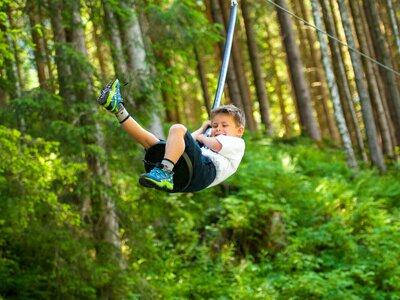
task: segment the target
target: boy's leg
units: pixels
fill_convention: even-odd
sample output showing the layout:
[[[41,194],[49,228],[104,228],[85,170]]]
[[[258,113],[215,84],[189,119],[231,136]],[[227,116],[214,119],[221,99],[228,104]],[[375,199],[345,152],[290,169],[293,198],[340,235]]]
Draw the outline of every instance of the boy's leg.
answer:
[[[159,139],[151,133],[139,125],[129,114],[125,108],[123,104],[123,100],[120,91],[120,84],[118,79],[114,80],[116,81],[111,82],[104,87],[97,102],[111,112],[115,114],[121,124],[122,128],[134,139],[138,142],[146,149],[159,142]]]
[[[122,123],[121,122],[121,127],[135,140],[141,144],[145,149],[148,149],[153,145],[159,142],[160,141],[155,135],[150,132],[146,130],[141,126],[130,116]]]
[[[187,131],[186,127],[180,124],[174,124],[170,129],[166,144],[165,152],[164,156],[163,161],[152,170],[148,173],[141,175],[139,182],[143,185],[148,187],[152,187],[160,189],[173,190],[174,187],[173,182],[173,173],[172,171],[174,166],[185,151],[185,143],[184,138]]]
[[[164,158],[170,161],[174,164],[176,164],[180,157],[181,157],[185,150],[185,144],[184,137],[187,131],[186,127],[183,125],[179,124],[175,124],[170,128],[168,137],[166,143],[166,147],[165,151]]]

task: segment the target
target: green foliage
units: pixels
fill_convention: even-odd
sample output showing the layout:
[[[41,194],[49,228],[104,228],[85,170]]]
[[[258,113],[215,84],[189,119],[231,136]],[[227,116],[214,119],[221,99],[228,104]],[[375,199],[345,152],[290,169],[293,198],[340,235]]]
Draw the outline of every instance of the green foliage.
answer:
[[[400,257],[399,209],[400,183],[398,172],[382,177],[373,171],[363,171],[356,178],[347,168],[342,152],[334,149],[318,149],[307,141],[298,141],[293,144],[280,144],[264,140],[259,142],[249,141],[245,158],[237,174],[225,184],[196,194],[174,195],[162,200],[139,203],[137,209],[141,212],[145,236],[140,235],[141,243],[137,244],[132,239],[132,255],[138,293],[143,297],[175,299],[400,299],[400,269],[397,264]],[[151,212],[151,218],[145,217]],[[145,284],[146,290],[140,289]]]
[[[64,159],[57,143],[22,135],[19,131],[0,127],[0,295],[6,299],[97,299],[99,289],[110,283],[115,287],[114,296],[121,299],[400,299],[400,269],[397,263],[400,259],[399,204],[400,192],[399,175],[395,168],[382,177],[375,170],[363,170],[356,176],[348,169],[342,152],[332,148],[318,149],[310,141],[300,139],[289,143],[267,140],[247,140],[246,154],[238,172],[222,185],[193,194],[168,194],[143,188],[136,182],[142,169],[139,150],[126,141],[113,145],[112,154],[108,157],[113,185],[107,192],[115,201],[119,218],[122,250],[127,265],[122,269],[117,264],[101,264],[96,254],[102,245],[95,246],[86,223],[82,222],[77,190],[84,166]],[[118,128],[105,119],[110,135],[118,134]],[[98,149],[93,149],[98,155],[105,155]]]
[[[65,163],[61,157],[56,143],[47,142],[42,139],[34,139],[29,136],[23,136],[18,130],[11,130],[0,125],[0,286],[0,294],[8,299],[49,299],[57,296],[64,299],[81,298],[94,299],[94,288],[87,285],[81,285],[82,281],[87,281],[95,264],[91,263],[90,248],[86,243],[81,233],[82,227],[79,214],[70,203],[64,201],[67,195],[73,192],[77,178],[77,174],[83,170],[83,166],[75,163]]]

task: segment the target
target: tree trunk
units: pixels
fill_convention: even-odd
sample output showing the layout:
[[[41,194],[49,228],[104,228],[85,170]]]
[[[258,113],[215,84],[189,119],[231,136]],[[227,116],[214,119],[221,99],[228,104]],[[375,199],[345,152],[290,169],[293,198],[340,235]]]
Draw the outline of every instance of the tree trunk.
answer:
[[[318,100],[321,94],[316,85],[314,84],[316,81],[313,62],[311,53],[306,36],[306,26],[298,19],[294,17],[294,25],[297,30],[297,39],[299,44],[299,48],[301,56],[304,66],[305,74],[310,92],[310,96],[312,103],[313,107],[322,137],[328,137],[329,135],[328,128],[324,114],[322,103]],[[301,16],[300,10],[298,6],[298,1],[292,2],[292,7],[293,11],[296,15]]]
[[[375,1],[369,0],[364,0],[363,3],[365,14],[366,14],[367,22],[372,39],[373,46],[375,50],[375,55],[377,56],[377,60],[386,66],[392,69],[392,64],[389,57],[387,48],[380,27],[380,19],[376,7]],[[383,80],[385,93],[388,99],[389,109],[392,121],[395,127],[395,131],[398,147],[400,144],[400,95],[394,75],[394,73],[387,69],[379,66],[379,71]]]
[[[24,82],[22,74],[21,62],[19,50],[17,45],[15,39],[10,38],[9,34],[8,36],[10,45],[10,47],[13,51],[14,63],[16,80],[15,84],[17,85],[17,96],[21,95],[21,93],[24,87]],[[18,29],[14,23],[14,22],[10,6],[8,6],[7,13],[8,20],[10,25],[11,29],[15,30],[19,30]]]
[[[337,42],[333,39],[329,39],[329,45],[331,50],[334,70],[335,75],[345,117],[348,125],[352,130],[349,131],[354,133],[359,149],[361,155],[363,160],[367,160],[367,156],[365,150],[363,139],[360,128],[358,122],[357,117],[351,95],[351,91],[349,86],[341,53]],[[328,7],[326,0],[322,0],[320,1],[324,17],[325,25],[328,33],[333,36],[337,36],[336,30],[335,28],[333,19]]]
[[[390,125],[388,121],[390,117],[386,113],[384,108],[383,103],[376,78],[372,66],[371,61],[363,56],[362,58],[364,67],[366,74],[368,85],[369,92],[371,97],[372,103],[375,109],[376,115],[378,121],[383,147],[384,152],[388,157],[392,158],[394,155],[394,149],[392,141],[392,136],[390,128]],[[354,22],[355,29],[360,47],[360,49],[365,55],[371,56],[365,36],[365,32],[363,26],[359,8],[358,4],[354,1],[350,1],[350,6]]]
[[[106,59],[104,54],[104,50],[103,43],[101,39],[102,29],[102,17],[100,16],[99,9],[94,2],[90,1],[85,3],[88,7],[88,13],[92,22],[93,29],[92,30],[92,38],[96,48],[95,53],[100,70],[100,77],[103,82],[109,79],[107,73],[108,75],[106,64]]]
[[[328,49],[324,34],[320,31],[317,31],[322,57],[324,69],[335,112],[335,116],[338,127],[343,143],[348,164],[350,168],[358,169],[358,165],[353,150],[349,132],[347,127],[339,97],[338,89],[332,68],[329,58]],[[311,2],[314,21],[317,28],[323,29],[321,14],[318,5],[317,0],[312,0]]]
[[[317,91],[318,95],[316,101],[322,102],[321,103],[323,114],[324,123],[327,127],[330,135],[334,142],[340,142],[340,136],[333,117],[332,118],[332,114],[331,109],[328,104],[329,94],[326,87],[325,82],[325,78],[323,72],[323,67],[321,63],[321,55],[318,49],[315,47],[316,43],[314,32],[311,28],[307,27],[305,30],[309,48],[309,52],[311,53],[313,64],[313,69],[315,76],[315,82],[312,83],[317,87]],[[308,14],[304,1],[298,0],[298,5],[299,3],[301,13],[304,19],[307,20],[309,19]]]
[[[255,85],[257,95],[257,99],[259,104],[261,119],[262,123],[270,136],[274,135],[270,118],[269,102],[266,89],[264,75],[262,70],[259,56],[259,52],[253,26],[253,20],[250,14],[249,10],[249,6],[247,0],[241,0],[241,6],[247,38],[247,42],[252,69]]]
[[[5,55],[3,59],[4,74],[2,74],[7,80],[8,83],[6,91],[10,98],[12,99],[18,97],[20,93],[20,90],[17,79],[16,68],[13,62],[9,57]],[[2,23],[4,22],[0,22],[0,27],[1,31],[5,33],[6,37],[5,46],[7,52],[12,52],[11,37],[9,36],[9,32],[7,32],[7,27]]]
[[[355,77],[356,84],[361,103],[362,113],[365,129],[366,127],[366,134],[370,152],[371,159],[374,165],[383,173],[387,170],[385,165],[381,149],[379,144],[377,131],[372,110],[371,100],[364,82],[363,70],[360,55],[350,49],[350,54]],[[346,5],[344,0],[338,0],[340,13],[347,42],[350,47],[354,49],[356,48],[348,14]]]
[[[107,191],[111,186],[111,182],[107,160],[100,160],[100,157],[92,153],[86,153],[86,162],[90,173],[89,178],[95,178],[100,181],[92,180],[93,185],[87,188],[85,200],[82,204],[82,209],[93,212],[92,215],[94,227],[92,228],[95,239],[96,247],[96,257],[103,266],[115,265],[123,267],[124,265],[121,255],[121,250],[118,221],[113,200]],[[60,81],[60,91],[64,90],[61,84],[71,84],[69,92],[75,96],[64,99],[68,109],[77,105],[81,105],[80,101],[90,101],[96,106],[92,92],[91,77],[92,77],[91,70],[81,59],[76,59],[76,57],[87,58],[87,52],[82,23],[80,16],[80,4],[79,0],[75,0],[70,2],[61,4],[59,1],[51,1],[51,12],[53,29],[57,38],[56,43],[65,43],[65,36],[62,29],[64,27],[70,30],[70,47],[79,55],[67,56],[57,58],[58,55],[63,54],[62,49],[56,49],[56,61],[59,72],[59,77],[65,75],[60,73],[66,65],[74,65],[73,69],[67,69],[74,81]],[[89,116],[85,114],[83,118],[78,116],[81,129],[94,123],[96,129],[91,137],[90,135],[84,137],[83,143],[89,146],[95,145],[104,148],[104,139],[101,127],[97,120],[88,120]],[[99,299],[114,299],[114,288],[110,282],[105,282],[99,288]],[[63,19],[59,13],[62,11],[69,17],[67,19]],[[63,26],[60,25],[64,22]]]
[[[298,110],[300,118],[300,124],[303,130],[315,141],[320,141],[321,139],[320,133],[315,120],[313,113],[309,91],[304,75],[303,67],[298,47],[296,43],[290,17],[287,13],[278,8],[277,10],[281,33],[287,55],[287,60],[290,72],[291,79],[296,97]],[[276,0],[275,2],[282,7],[287,9],[286,0]]]
[[[36,26],[40,25],[38,18],[39,14],[38,9],[32,1],[33,0],[28,0],[26,6],[27,4],[27,9],[29,17],[30,24],[30,28],[33,44],[34,42],[34,56],[39,82],[41,88],[45,88],[46,80],[47,82],[46,74],[45,70],[46,66],[45,54],[43,42]]]
[[[195,44],[193,53],[194,52],[197,64],[197,70],[198,76],[200,80],[201,88],[205,106],[208,114],[210,117],[211,107],[211,100],[208,88],[207,80],[206,76],[205,65],[203,59],[199,54],[197,46]]]
[[[394,38],[396,42],[396,48],[398,57],[400,57],[400,34],[396,16],[396,12],[394,9],[392,0],[386,0],[386,4],[388,13],[389,13],[390,21],[394,37]]]
[[[66,36],[61,20],[62,20],[61,11],[62,11],[61,0],[57,0],[49,2],[49,7],[51,18],[51,22],[54,38],[55,46],[55,60],[57,71],[57,75],[59,87],[59,92],[62,97],[68,102],[75,102],[75,99],[72,87],[72,74],[71,67],[67,60],[67,55],[65,52],[64,45],[66,42]]]
[[[125,43],[125,53],[127,54],[128,62],[128,77],[131,83],[129,87],[130,90],[134,89],[133,98],[137,98],[144,99],[143,103],[147,106],[152,106],[152,110],[138,106],[139,110],[149,114],[151,120],[149,128],[150,131],[161,139],[165,138],[162,125],[162,121],[160,117],[161,113],[161,95],[160,91],[155,89],[152,82],[151,73],[151,68],[148,64],[146,57],[146,50],[140,26],[136,12],[134,9],[135,1],[132,0],[127,3],[126,1],[120,1],[119,4],[125,11],[125,17],[120,19],[120,28],[121,34]],[[134,103],[131,101],[129,102],[133,107]]]
[[[278,69],[276,62],[277,59],[272,46],[270,29],[269,28],[269,24],[265,24],[267,49],[268,47],[269,51],[268,56],[270,59],[271,68],[274,74],[274,78],[276,82],[275,87],[277,93],[282,122],[284,127],[284,137],[291,137],[293,133],[293,129],[287,111],[286,112],[285,97],[283,95],[282,87],[284,84],[281,79],[279,74]]]
[[[51,92],[55,93],[56,88],[55,87],[56,83],[55,83],[53,71],[54,69],[54,63],[53,63],[50,51],[48,40],[48,35],[44,34],[42,38],[44,51],[45,53],[45,59],[47,67],[47,73],[48,71],[47,77],[48,81],[46,82],[46,86]],[[42,4],[40,2],[39,4],[39,9],[38,7],[39,15],[39,19],[41,27],[42,28],[46,28],[45,23],[46,20],[43,15],[44,8]]]
[[[116,74],[117,78],[124,80],[125,76],[127,76],[127,65],[125,61],[123,51],[123,47],[119,30],[114,10],[112,9],[112,5],[106,0],[101,0],[103,5],[104,13],[104,20],[106,31],[110,45],[109,46],[111,50],[112,60]]]

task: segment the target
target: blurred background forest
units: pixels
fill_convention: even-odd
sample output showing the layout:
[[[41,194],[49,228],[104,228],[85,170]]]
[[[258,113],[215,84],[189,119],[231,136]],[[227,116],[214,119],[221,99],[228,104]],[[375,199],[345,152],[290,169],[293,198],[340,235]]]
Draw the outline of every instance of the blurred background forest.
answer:
[[[225,183],[199,193],[169,194],[140,187],[137,179],[143,171],[143,150],[122,131],[116,119],[98,106],[96,100],[103,85],[115,78],[130,83],[121,89],[129,112],[143,125],[164,138],[169,125],[179,121],[194,131],[207,119],[217,84],[231,1],[110,0],[0,0],[0,299],[400,299],[400,175],[399,155],[400,137],[400,59],[400,0],[310,0],[240,0],[231,57],[223,101],[243,108],[247,119],[245,156],[238,172]]]

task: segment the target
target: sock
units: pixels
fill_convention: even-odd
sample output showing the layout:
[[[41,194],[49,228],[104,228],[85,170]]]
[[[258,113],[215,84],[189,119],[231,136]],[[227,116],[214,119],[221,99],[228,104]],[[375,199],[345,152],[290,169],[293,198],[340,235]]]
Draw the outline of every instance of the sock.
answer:
[[[168,159],[164,158],[161,163],[167,170],[168,172],[172,172],[173,169],[175,165],[173,162]]]
[[[121,102],[118,106],[119,111],[115,114],[118,119],[120,123],[121,124],[128,119],[130,115],[129,114]]]

